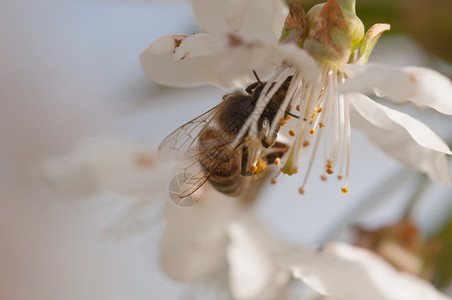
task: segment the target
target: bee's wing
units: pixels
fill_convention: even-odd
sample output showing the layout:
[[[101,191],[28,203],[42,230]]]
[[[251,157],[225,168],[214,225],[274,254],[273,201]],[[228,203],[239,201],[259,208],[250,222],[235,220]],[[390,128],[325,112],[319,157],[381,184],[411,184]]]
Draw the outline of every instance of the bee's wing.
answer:
[[[164,139],[160,145],[158,151],[159,158],[165,161],[177,161],[176,171],[178,169],[183,176],[178,177],[178,185],[173,192],[179,193],[179,198],[184,198],[189,196],[198,191],[204,185],[210,176],[203,169],[197,159],[197,155],[199,155],[198,140],[202,133],[209,128],[213,128],[217,126],[214,120],[215,116],[223,104],[223,102],[203,114],[181,126]]]
[[[223,103],[220,104],[194,119],[181,126],[164,139],[160,145],[158,151],[159,158],[164,161],[170,161],[174,160],[178,161],[193,158],[197,155],[197,140],[203,131],[212,120]]]

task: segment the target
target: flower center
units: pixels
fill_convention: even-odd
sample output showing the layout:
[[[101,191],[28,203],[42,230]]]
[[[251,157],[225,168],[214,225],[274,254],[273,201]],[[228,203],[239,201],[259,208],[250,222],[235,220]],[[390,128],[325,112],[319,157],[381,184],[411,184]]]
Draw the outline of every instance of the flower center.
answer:
[[[348,99],[338,91],[338,85],[344,81],[344,74],[333,65],[325,62],[322,65],[322,77],[318,84],[309,83],[302,79],[301,71],[288,67],[282,67],[277,70],[264,88],[257,102],[255,109],[239,133],[238,140],[247,134],[254,139],[258,138],[258,120],[270,100],[288,77],[292,76],[291,82],[281,106],[271,125],[269,132],[274,132],[278,126],[285,124],[284,113],[292,109],[291,113],[297,116],[296,125],[288,131],[292,141],[289,149],[279,163],[284,165],[271,182],[276,182],[276,178],[281,172],[290,175],[297,173],[300,165],[308,154],[309,145],[313,144],[304,178],[299,189],[300,194],[304,194],[306,184],[312,169],[313,163],[320,148],[320,142],[323,141],[323,157],[325,165],[320,177],[324,181],[332,174],[337,173],[337,178],[343,181],[342,192],[347,194],[350,163],[350,128]],[[345,177],[343,174],[345,166]]]

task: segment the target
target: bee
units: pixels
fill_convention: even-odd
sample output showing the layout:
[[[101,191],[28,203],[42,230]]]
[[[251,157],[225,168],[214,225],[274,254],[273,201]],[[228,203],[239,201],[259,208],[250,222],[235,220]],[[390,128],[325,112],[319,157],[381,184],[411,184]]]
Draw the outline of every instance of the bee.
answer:
[[[276,126],[275,132],[269,132],[270,126],[285,98],[292,77],[288,77],[268,103],[258,121],[258,143],[247,143],[246,136],[233,146],[232,145],[240,130],[252,113],[262,92],[266,82],[261,82],[254,71],[254,73],[258,81],[248,86],[244,91],[240,90],[224,95],[221,103],[205,113],[178,128],[162,141],[159,147],[159,155],[164,160],[175,160],[183,163],[185,177],[184,184],[189,187],[179,194],[179,198],[185,198],[197,191],[200,187],[208,181],[216,190],[231,196],[239,195],[247,186],[250,178],[255,178],[268,164],[272,164],[284,155],[289,147],[285,144],[276,141],[277,136],[280,126]],[[253,165],[255,161],[252,156],[258,152],[257,166]],[[285,119],[290,113],[290,107],[285,113]]]

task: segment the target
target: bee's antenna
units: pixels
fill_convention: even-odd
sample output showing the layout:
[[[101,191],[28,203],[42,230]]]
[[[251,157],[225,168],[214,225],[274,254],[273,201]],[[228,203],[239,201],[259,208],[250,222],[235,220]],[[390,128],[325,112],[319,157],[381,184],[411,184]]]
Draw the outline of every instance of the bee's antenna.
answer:
[[[253,70],[253,73],[259,83],[259,84],[263,85],[263,84],[257,74],[255,70]]]

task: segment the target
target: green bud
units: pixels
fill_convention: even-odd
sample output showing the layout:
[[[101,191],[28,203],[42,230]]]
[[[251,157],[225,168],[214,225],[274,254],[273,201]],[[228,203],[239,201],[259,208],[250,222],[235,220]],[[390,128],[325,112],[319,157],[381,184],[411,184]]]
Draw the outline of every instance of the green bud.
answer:
[[[351,54],[352,44],[352,40],[348,26],[347,21],[337,0],[328,0],[325,4],[313,7],[309,12],[307,17],[308,25],[308,35],[304,42],[303,47],[305,49],[313,56],[321,60],[325,60],[340,65],[347,63]]]

